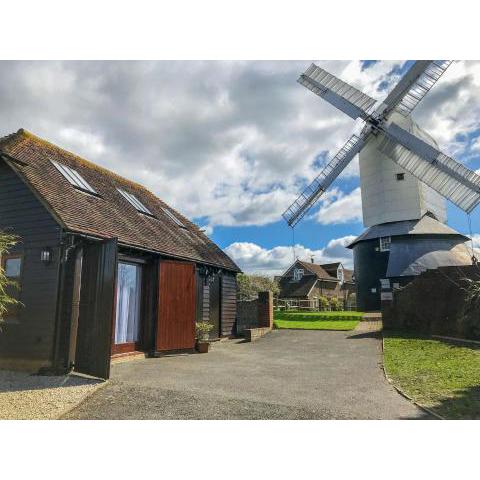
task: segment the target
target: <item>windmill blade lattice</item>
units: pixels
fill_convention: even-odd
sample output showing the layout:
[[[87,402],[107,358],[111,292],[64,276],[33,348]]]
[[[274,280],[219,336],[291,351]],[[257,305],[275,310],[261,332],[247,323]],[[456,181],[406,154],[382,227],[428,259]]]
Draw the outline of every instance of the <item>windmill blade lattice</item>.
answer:
[[[372,112],[373,108],[377,101],[359,90],[322,69],[314,64],[313,64],[299,77],[298,82],[349,116],[354,119],[359,118],[366,120]]]
[[[451,64],[451,60],[436,60],[432,61],[418,61],[414,64],[382,103],[388,106],[385,113],[394,109],[403,115],[408,116],[429,91],[436,83]]]
[[[355,156],[364,146],[368,136],[360,136],[352,135],[346,143],[332,159],[317,177],[306,187],[295,201],[282,215],[283,217],[291,227],[295,226],[345,168]]]
[[[463,210],[469,213],[480,203],[480,176],[466,167],[397,125],[393,124],[384,129],[383,137],[379,145],[379,150],[407,171],[439,193]]]

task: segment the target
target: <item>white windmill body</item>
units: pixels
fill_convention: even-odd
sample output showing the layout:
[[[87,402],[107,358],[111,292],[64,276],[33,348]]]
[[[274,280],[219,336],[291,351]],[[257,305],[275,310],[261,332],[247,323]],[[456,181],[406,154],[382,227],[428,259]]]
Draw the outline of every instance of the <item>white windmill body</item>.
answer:
[[[447,219],[446,208],[446,200],[440,194],[395,163],[378,149],[379,138],[373,137],[359,153],[359,160],[363,223],[365,227],[396,221],[420,219],[429,211],[439,221],[445,223]],[[438,149],[437,143],[412,120],[411,116],[404,117],[394,111],[389,121],[393,121],[406,130]]]
[[[353,158],[359,153],[360,179],[363,219],[366,230],[348,246],[353,250],[355,278],[357,289],[357,307],[363,311],[379,310],[382,299],[390,299],[392,289],[405,285],[423,271],[441,266],[472,264],[471,254],[465,245],[466,237],[447,226],[446,199],[450,200],[469,214],[480,202],[480,176],[441,152],[436,141],[414,122],[410,113],[450,65],[450,61],[417,61],[380,105],[372,98],[313,64],[298,78],[301,84],[354,119],[360,118],[366,122],[360,135],[353,135],[316,178],[299,196],[283,215],[290,226],[294,227],[317,201]]]

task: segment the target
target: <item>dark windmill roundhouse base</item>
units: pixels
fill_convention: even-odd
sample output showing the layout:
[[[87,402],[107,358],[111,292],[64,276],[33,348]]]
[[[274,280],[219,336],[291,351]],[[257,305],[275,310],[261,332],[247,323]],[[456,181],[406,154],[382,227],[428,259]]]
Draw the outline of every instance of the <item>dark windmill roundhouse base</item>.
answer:
[[[22,303],[3,316],[0,338],[0,367],[27,369],[34,372],[63,373],[71,370],[101,378],[109,378],[111,357],[141,352],[152,355],[164,352],[195,349],[195,321],[210,321],[214,326],[211,339],[234,335],[236,315],[236,275],[241,269],[195,225],[141,186],[55,146],[27,132],[21,130],[0,140],[0,230],[17,235],[20,242],[1,260],[6,276],[18,284],[8,292]]]
[[[472,265],[471,253],[465,244],[468,238],[435,219],[427,214],[419,220],[392,222],[374,226],[368,229],[351,243],[348,247],[353,250],[355,280],[357,287],[357,308],[361,311],[380,311],[382,302],[391,300],[393,291],[406,285],[418,275],[427,270],[445,266],[459,266]]]

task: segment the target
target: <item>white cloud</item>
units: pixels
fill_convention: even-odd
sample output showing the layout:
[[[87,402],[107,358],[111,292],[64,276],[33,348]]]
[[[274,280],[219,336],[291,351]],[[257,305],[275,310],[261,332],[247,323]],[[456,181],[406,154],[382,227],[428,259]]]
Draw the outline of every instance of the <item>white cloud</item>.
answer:
[[[214,233],[213,232],[214,228],[210,225],[206,225],[204,226],[200,226],[199,229],[202,230],[205,235],[210,236]]]
[[[355,236],[350,235],[337,239],[333,239],[328,242],[327,246],[321,249],[310,249],[301,245],[295,245],[294,249],[288,246],[279,246],[269,249],[264,248],[254,243],[246,242],[237,242],[233,243],[225,249],[226,253],[247,273],[259,273],[269,275],[278,275],[284,272],[294,261],[294,253],[296,258],[308,261],[314,256],[315,263],[328,263],[340,261],[348,268],[352,268],[353,262],[351,250],[344,247],[354,240]]]
[[[0,62],[0,99],[3,114],[0,120],[0,130],[6,134],[23,127],[118,173],[144,184],[166,201],[190,217],[203,217],[207,225],[262,225],[279,220],[281,214],[296,197],[300,189],[320,172],[321,168],[315,161],[320,152],[327,152],[330,159],[346,141],[355,125],[351,119],[298,84],[295,79],[310,63],[305,61],[273,62],[73,62]],[[457,155],[465,150],[465,142],[456,140],[456,135],[477,129],[480,122],[480,62],[455,62],[417,109],[416,116],[420,125],[433,134],[448,152]],[[318,61],[319,65],[380,100],[388,91],[379,89],[380,85],[392,87],[399,77],[391,71],[403,63],[398,61],[381,61],[364,70],[358,61]],[[321,221],[325,223],[356,221],[360,218],[358,192],[339,195],[334,204],[322,204]],[[358,177],[358,163],[355,159],[343,174],[343,178]]]
[[[314,218],[320,223],[325,225],[330,224],[339,224],[353,222],[360,222],[362,219],[362,207],[360,186],[354,189],[354,190],[347,194],[337,189],[332,189],[322,202],[319,210],[315,213]]]

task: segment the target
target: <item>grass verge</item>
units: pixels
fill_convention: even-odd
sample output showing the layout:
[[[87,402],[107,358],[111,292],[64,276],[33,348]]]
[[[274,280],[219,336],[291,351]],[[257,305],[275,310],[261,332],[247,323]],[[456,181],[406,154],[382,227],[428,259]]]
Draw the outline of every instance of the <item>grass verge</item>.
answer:
[[[330,321],[326,320],[300,321],[290,320],[274,320],[274,327],[280,329],[294,329],[317,330],[336,330],[347,331],[355,329],[359,321],[357,320],[334,320]]]
[[[418,403],[429,408],[444,418],[453,419],[480,419],[480,348],[473,346],[465,346],[403,333],[384,332],[384,360],[386,372],[395,384],[399,388]]]

